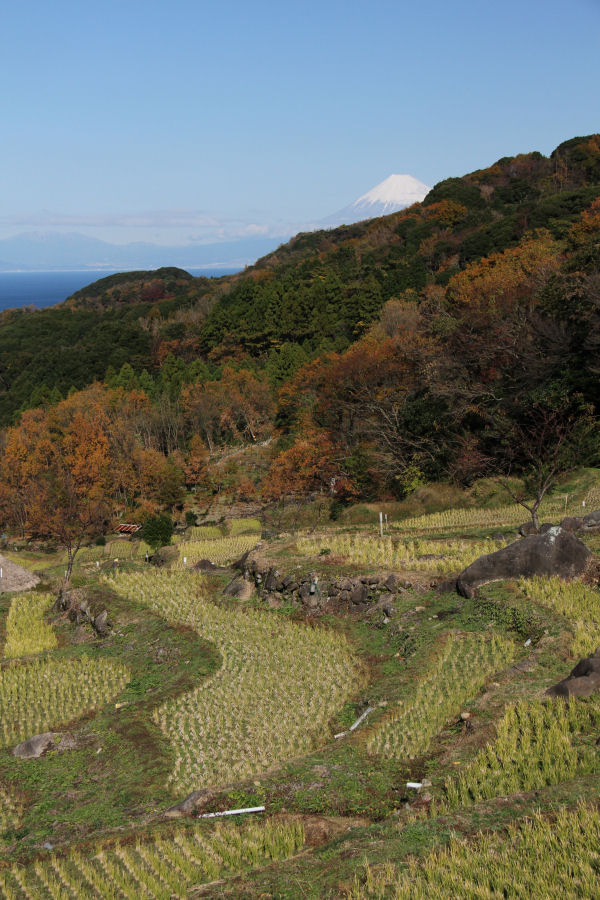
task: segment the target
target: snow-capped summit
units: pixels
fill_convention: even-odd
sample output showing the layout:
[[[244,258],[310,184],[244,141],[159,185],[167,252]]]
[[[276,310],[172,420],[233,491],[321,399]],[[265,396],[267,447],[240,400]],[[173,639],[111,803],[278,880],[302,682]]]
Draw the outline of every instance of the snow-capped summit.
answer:
[[[323,220],[322,224],[332,225],[351,224],[362,220],[390,214],[423,200],[430,190],[428,186],[419,180],[408,174],[392,174],[348,206]]]

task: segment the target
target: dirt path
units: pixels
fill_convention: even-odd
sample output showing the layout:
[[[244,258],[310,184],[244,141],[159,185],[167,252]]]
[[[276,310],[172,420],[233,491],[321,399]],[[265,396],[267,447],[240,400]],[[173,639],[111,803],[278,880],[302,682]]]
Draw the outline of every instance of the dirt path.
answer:
[[[36,586],[40,579],[35,574],[4,557],[0,555],[0,568],[2,571],[2,576],[0,579],[0,592],[26,591]]]

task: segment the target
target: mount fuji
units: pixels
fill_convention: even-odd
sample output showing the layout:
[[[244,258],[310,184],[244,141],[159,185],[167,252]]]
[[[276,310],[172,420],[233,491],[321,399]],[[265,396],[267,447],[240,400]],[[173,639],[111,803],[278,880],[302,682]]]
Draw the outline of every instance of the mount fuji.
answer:
[[[319,224],[333,226],[352,223],[393,213],[423,200],[431,188],[409,174],[392,174],[351,204],[322,220]]]

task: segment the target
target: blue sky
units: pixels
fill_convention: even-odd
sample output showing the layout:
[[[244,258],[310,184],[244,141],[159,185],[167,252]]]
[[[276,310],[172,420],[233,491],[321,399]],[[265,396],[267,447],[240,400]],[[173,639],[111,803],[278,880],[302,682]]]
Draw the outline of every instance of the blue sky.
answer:
[[[22,0],[4,6],[1,22],[2,117],[0,237],[32,230],[75,231],[116,241],[143,240],[177,243],[256,233],[317,220],[346,205],[391,173],[409,173],[428,184],[489,165],[499,157],[534,150],[549,154],[563,139],[600,130],[600,0],[505,0],[501,5],[479,0],[413,0],[246,2],[238,0],[106,0],[92,5],[70,0]]]

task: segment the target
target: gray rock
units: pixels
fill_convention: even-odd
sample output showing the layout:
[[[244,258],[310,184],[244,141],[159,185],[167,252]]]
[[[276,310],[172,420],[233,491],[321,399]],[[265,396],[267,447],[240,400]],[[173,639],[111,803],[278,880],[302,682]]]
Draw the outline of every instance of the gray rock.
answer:
[[[282,584],[281,580],[279,576],[279,572],[274,568],[270,568],[265,578],[264,582],[264,586],[266,590],[270,592],[275,591],[280,591],[282,588]]]
[[[350,596],[350,600],[353,604],[358,605],[364,603],[368,601],[368,597],[369,591],[367,585],[363,584],[360,584],[355,587]]]
[[[546,694],[549,696],[566,698],[571,697],[586,697],[600,690],[600,646],[594,654],[579,661],[572,670],[567,678],[547,690]]]
[[[397,576],[393,574],[388,575],[384,582],[382,583],[382,587],[387,591],[392,592],[392,593],[397,591],[399,584],[399,580]]]
[[[338,596],[338,599],[342,602],[347,602],[350,600],[351,596],[351,591],[347,590],[341,590]]]
[[[105,609],[93,619],[93,626],[98,635],[103,636],[107,635],[109,633],[108,614],[107,610]]]
[[[282,588],[285,590],[290,589],[292,584],[293,584],[293,577],[290,575],[286,575],[282,580]]]
[[[246,590],[246,582],[242,576],[238,575],[224,588],[223,592],[225,595],[237,598],[243,595]]]
[[[191,793],[182,801],[166,810],[164,814],[166,818],[177,818],[187,816],[192,816],[199,810],[206,807],[216,796],[216,792],[208,788],[203,790],[196,790]]]
[[[518,533],[522,536],[534,535],[538,533],[532,521],[527,521],[519,526]]]
[[[568,698],[571,697],[587,697],[596,692],[600,691],[600,672],[593,672],[586,676],[573,678],[569,677],[551,688],[546,692],[548,696]]]
[[[440,593],[455,593],[457,589],[457,578],[453,579],[446,579],[437,583],[435,587],[436,591]]]
[[[584,658],[574,667],[569,676],[570,677],[583,677],[595,672],[596,673],[600,673],[600,648],[598,648],[592,656]]]
[[[228,572],[233,567],[225,567],[216,565],[208,559],[201,559],[193,565],[192,569],[196,571],[201,571],[209,573]]]
[[[583,574],[593,558],[591,551],[572,534],[555,526],[542,535],[530,535],[495,552],[481,557],[459,574],[457,581],[457,590],[463,597],[472,598],[477,588],[486,583],[510,578],[529,577],[534,575],[557,576],[567,579],[575,578]]]
[[[342,578],[337,581],[337,586],[340,591],[352,591],[354,587],[354,583],[350,579],[346,578]]]
[[[567,516],[561,521],[560,526],[563,529],[572,533],[575,533],[579,531],[584,523],[583,517]]]
[[[586,531],[590,531],[594,532],[600,530],[600,510],[590,512],[584,517],[582,526],[582,530]]]
[[[81,740],[71,733],[66,733],[61,736],[57,735],[55,736],[61,738],[57,748],[58,752],[64,752],[79,749],[82,745]]]
[[[277,593],[271,593],[266,596],[265,600],[269,608],[274,609],[280,609],[284,604],[284,600]]]
[[[49,732],[36,735],[17,745],[12,751],[14,756],[21,759],[35,759],[40,757],[48,750],[54,747],[57,741],[61,736],[59,733],[53,733]]]
[[[502,543],[506,540],[504,534],[500,533],[496,533],[492,535],[492,540],[493,540],[498,543]]]
[[[74,631],[71,637],[71,643],[75,644],[79,644],[87,642],[93,640],[93,635],[89,628],[80,623]]]
[[[539,532],[541,534],[545,534],[553,528],[556,527],[553,523],[543,523],[540,525]]]

